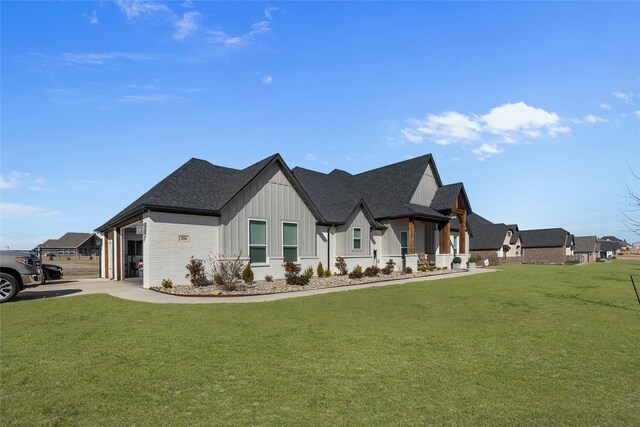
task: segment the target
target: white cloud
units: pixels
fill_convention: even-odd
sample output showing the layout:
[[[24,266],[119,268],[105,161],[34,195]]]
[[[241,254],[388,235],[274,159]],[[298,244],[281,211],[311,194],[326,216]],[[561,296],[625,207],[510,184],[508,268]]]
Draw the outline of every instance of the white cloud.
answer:
[[[273,15],[272,12],[275,12],[279,10],[279,8],[274,6],[269,6],[267,7],[266,7],[264,12],[265,16],[268,20],[272,20],[273,19]]]
[[[186,39],[193,35],[200,27],[199,22],[200,17],[200,13],[196,12],[185,12],[181,18],[177,20],[175,25],[176,29],[174,36],[175,39],[181,41]]]
[[[164,4],[152,1],[134,0],[117,0],[117,5],[129,20],[142,16],[142,17],[152,15],[158,13],[170,13],[170,9]]]
[[[109,52],[107,53],[63,53],[61,57],[65,63],[76,65],[103,65],[107,62],[122,59],[133,61],[146,61],[154,59],[152,55],[141,54],[137,53],[115,52]]]
[[[309,153],[311,154],[307,154],[305,158],[306,158],[307,161],[315,162],[319,163],[323,165],[327,165],[329,163],[326,161],[324,161],[318,158],[313,154]]]
[[[594,124],[606,122],[607,120],[603,118],[590,114],[586,116],[585,115],[584,122],[591,124]]]
[[[627,101],[631,101],[632,97],[633,99],[633,94],[631,93],[618,92],[614,92],[613,95],[615,97],[622,100]]]
[[[0,212],[2,216],[9,217],[39,216],[59,216],[60,212],[56,210],[52,210],[39,206],[22,204],[5,202],[0,202]]]
[[[637,110],[632,113],[637,117],[640,118],[640,110]]]
[[[94,25],[98,25],[99,23],[97,16],[97,11],[93,9],[92,13],[84,13],[83,16],[88,22]]]
[[[0,189],[25,189],[31,191],[44,191],[54,193],[55,190],[41,186],[47,182],[44,178],[40,177],[32,178],[30,173],[29,173],[15,171],[8,175],[9,176],[0,175]]]
[[[175,97],[171,95],[165,94],[138,94],[134,95],[125,95],[118,99],[122,102],[141,103],[161,103],[169,101],[175,99]]]
[[[267,75],[263,77],[262,76],[261,81],[264,83],[268,85],[272,84],[273,83],[273,79],[271,75]]]
[[[232,36],[222,31],[209,31],[207,39],[212,45],[233,48],[238,48],[245,47],[254,43],[256,38],[260,35],[271,31],[268,21],[262,21],[252,25],[252,29],[246,33],[238,36]]]
[[[612,109],[610,105],[605,103],[601,103],[600,105],[599,103],[599,108],[606,110]]]
[[[503,151],[497,144],[513,144],[528,140],[546,137],[555,137],[570,132],[570,128],[563,125],[563,121],[556,113],[533,107],[523,102],[505,104],[494,108],[484,115],[475,113],[465,114],[450,111],[446,111],[440,114],[428,114],[424,120],[411,118],[406,121],[407,126],[399,130],[400,143],[406,143],[421,144],[426,139],[441,145],[459,144],[472,147],[472,152],[483,159]],[[390,138],[389,146],[398,145],[396,139]],[[594,116],[589,120],[600,119]]]

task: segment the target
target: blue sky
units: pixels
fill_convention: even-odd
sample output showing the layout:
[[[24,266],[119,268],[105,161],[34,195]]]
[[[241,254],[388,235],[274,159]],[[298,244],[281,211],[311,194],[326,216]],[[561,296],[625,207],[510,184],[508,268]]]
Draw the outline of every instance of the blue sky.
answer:
[[[637,242],[640,238],[622,230],[624,184],[640,188],[628,168],[640,172],[640,3],[412,3],[296,3],[122,2],[1,2],[1,199],[0,246],[25,249],[69,231],[92,231],[193,156],[216,164],[241,168],[278,151],[289,164],[327,172],[339,168],[355,173],[432,152],[444,183],[464,181],[474,211],[496,222],[518,223],[521,228],[563,227],[577,235],[615,235]]]

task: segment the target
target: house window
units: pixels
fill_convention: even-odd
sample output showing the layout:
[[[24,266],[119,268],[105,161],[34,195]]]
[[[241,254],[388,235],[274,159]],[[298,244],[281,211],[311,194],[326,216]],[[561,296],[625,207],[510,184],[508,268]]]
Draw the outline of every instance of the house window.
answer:
[[[267,259],[266,230],[267,222],[258,220],[249,220],[249,253],[250,263],[266,263]]]
[[[400,232],[400,237],[401,255],[403,256],[407,255],[408,251],[408,232],[404,231]]]
[[[361,250],[362,248],[362,244],[361,246],[362,240],[362,229],[359,227],[354,227],[353,230],[353,249],[356,250]]]
[[[298,262],[298,248],[297,223],[288,223],[284,222],[283,225],[283,256],[285,262],[289,261]]]

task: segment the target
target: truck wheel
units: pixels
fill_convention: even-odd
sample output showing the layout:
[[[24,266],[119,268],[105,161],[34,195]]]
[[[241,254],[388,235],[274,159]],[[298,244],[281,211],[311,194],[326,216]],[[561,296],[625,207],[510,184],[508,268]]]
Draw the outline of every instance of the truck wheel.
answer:
[[[0,273],[0,303],[8,302],[12,299],[18,294],[19,290],[19,285],[15,278],[9,274],[5,273]]]

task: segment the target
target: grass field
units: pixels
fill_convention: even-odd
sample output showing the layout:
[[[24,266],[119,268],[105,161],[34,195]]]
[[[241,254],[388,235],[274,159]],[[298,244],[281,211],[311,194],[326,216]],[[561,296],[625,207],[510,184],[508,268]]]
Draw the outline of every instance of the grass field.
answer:
[[[470,425],[640,425],[640,309],[627,276],[631,273],[640,277],[640,262],[616,262],[577,266],[508,266],[495,273],[255,304],[161,305],[131,302],[104,295],[96,295],[10,303],[1,306],[1,416],[3,425],[394,425],[439,424]]]

